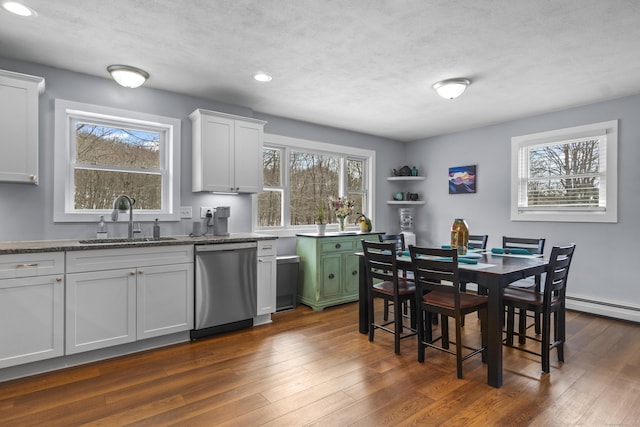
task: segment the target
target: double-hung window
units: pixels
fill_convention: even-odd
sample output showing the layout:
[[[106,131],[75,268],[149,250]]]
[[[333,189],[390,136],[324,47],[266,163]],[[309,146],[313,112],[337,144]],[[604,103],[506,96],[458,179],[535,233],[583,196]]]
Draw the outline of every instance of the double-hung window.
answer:
[[[512,185],[511,216],[512,220],[590,222],[617,222],[617,120],[522,136],[512,138]]]
[[[291,230],[299,231],[313,227],[319,213],[323,213],[325,224],[337,224],[336,214],[329,209],[329,197],[346,197],[354,203],[353,216],[349,218],[352,226],[357,214],[362,213],[371,216],[373,203],[372,196],[372,169],[374,162],[375,152],[356,148],[267,134],[264,141],[263,158],[263,169],[264,187],[257,199],[257,209],[256,230],[275,232]]]
[[[56,127],[54,203],[54,221],[96,221],[96,214],[106,214],[112,211],[114,201],[118,195],[125,194],[135,200],[134,211],[137,220],[177,220],[180,196],[179,175],[180,120],[176,119],[60,100],[56,100]]]

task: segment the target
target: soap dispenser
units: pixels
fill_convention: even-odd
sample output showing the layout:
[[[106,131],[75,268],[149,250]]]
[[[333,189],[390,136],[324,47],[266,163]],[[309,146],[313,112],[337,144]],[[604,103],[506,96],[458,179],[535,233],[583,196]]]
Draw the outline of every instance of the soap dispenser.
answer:
[[[160,227],[157,217],[153,226],[153,238],[155,239],[159,239],[160,237]]]
[[[104,216],[102,215],[101,214],[97,229],[97,238],[100,239],[106,239],[108,236],[107,230],[107,226],[104,220]]]

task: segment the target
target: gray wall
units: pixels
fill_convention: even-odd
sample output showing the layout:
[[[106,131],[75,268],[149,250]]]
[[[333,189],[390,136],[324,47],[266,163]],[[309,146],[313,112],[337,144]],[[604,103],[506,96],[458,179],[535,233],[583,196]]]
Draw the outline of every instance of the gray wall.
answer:
[[[0,68],[45,77],[47,90],[40,98],[40,182],[39,186],[0,183],[0,241],[89,238],[95,236],[95,223],[52,223],[53,197],[54,99],[59,98],[179,118],[182,122],[181,205],[192,206],[196,217],[200,206],[231,205],[230,232],[251,232],[252,196],[223,196],[191,192],[191,125],[188,115],[198,107],[267,120],[265,132],[281,135],[376,150],[376,201],[373,226],[377,231],[398,232],[398,207],[385,204],[394,192],[400,190],[418,191],[428,203],[416,209],[416,228],[419,245],[439,245],[449,240],[449,226],[455,217],[465,217],[472,232],[490,235],[489,246],[498,246],[502,235],[547,238],[547,249],[556,244],[574,242],[578,245],[571,275],[569,293],[574,297],[595,301],[595,308],[589,303],[574,302],[575,307],[607,315],[640,320],[640,295],[631,268],[636,260],[635,243],[640,240],[640,227],[635,224],[640,205],[636,173],[640,159],[640,122],[636,117],[640,109],[640,95],[616,100],[405,144],[371,136],[252,112],[250,109],[144,87],[133,90],[122,88],[109,79],[79,74],[35,64],[0,58]],[[512,136],[568,127],[619,118],[619,222],[615,224],[580,223],[510,222],[510,140]],[[449,195],[447,187],[448,166],[478,165],[478,193],[470,195]],[[428,179],[409,188],[386,181],[392,170],[405,164],[415,165]],[[194,219],[162,224],[162,235],[189,234]],[[295,253],[295,238],[279,238],[278,254]],[[125,235],[125,223],[110,224],[110,235]],[[151,223],[143,224],[146,233],[151,234]],[[620,314],[618,304],[626,314]]]
[[[194,219],[161,223],[162,235],[175,235],[188,234],[191,230],[191,222],[198,219],[200,206],[231,206],[230,232],[251,232],[252,195],[228,196],[191,192],[191,122],[187,116],[197,108],[202,108],[266,120],[265,132],[275,134],[374,150],[378,153],[376,170],[386,171],[397,166],[404,157],[404,146],[397,142],[371,136],[323,126],[255,113],[246,108],[149,88],[124,89],[108,78],[96,77],[30,63],[0,58],[0,69],[45,77],[46,92],[40,97],[40,146],[39,185],[0,183],[0,241],[90,238],[95,236],[96,224],[88,223],[53,223],[54,100],[58,98],[172,117],[181,119],[181,206],[193,206]],[[382,199],[378,199],[375,209],[376,229],[383,230],[395,226],[396,220]],[[278,251],[282,254],[295,253],[295,238],[281,238],[278,242]],[[111,236],[126,236],[126,222],[115,224],[109,222],[108,227]],[[151,223],[142,223],[146,235],[151,233]],[[381,186],[387,185],[385,179],[379,179]]]
[[[632,313],[640,307],[640,291],[632,268],[638,261],[635,245],[640,239],[640,227],[637,222],[640,211],[640,191],[638,187],[638,166],[640,159],[640,96],[631,96],[615,100],[528,118],[469,131],[446,135],[407,144],[406,157],[412,159],[421,159],[427,178],[421,186],[426,195],[427,204],[419,210],[418,244],[437,245],[448,241],[450,225],[457,216],[466,219],[471,232],[477,234],[489,234],[489,247],[501,246],[502,235],[526,237],[546,237],[546,255],[554,245],[576,243],[577,247],[571,270],[568,291],[570,296],[628,307],[632,312],[627,317],[637,319],[638,313]],[[513,222],[510,219],[511,137],[526,134],[604,121],[619,119],[618,198],[618,223]],[[477,164],[477,194],[448,195],[447,176],[449,167]],[[601,307],[603,314],[611,314],[608,310],[617,311],[617,307]]]

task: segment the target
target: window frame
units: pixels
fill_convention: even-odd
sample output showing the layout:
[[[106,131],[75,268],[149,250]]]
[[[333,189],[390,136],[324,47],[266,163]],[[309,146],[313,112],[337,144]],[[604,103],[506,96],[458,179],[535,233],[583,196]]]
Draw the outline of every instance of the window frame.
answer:
[[[618,222],[617,213],[617,180],[618,120],[603,122],[513,137],[511,141],[511,221],[583,222],[601,222],[614,223]],[[600,155],[602,160],[599,167],[599,172],[601,176],[601,190],[605,196],[605,206],[584,207],[580,208],[542,207],[531,206],[523,207],[518,206],[522,195],[526,191],[528,175],[520,174],[523,154],[527,148],[535,145],[568,143],[574,140],[606,135],[606,140],[603,144]]]
[[[174,118],[59,99],[55,99],[54,181],[54,222],[95,222],[100,215],[109,215],[112,209],[74,210],[74,189],[73,174],[75,163],[75,123],[85,121],[108,126],[130,128],[142,128],[160,133],[160,174],[162,178],[162,195],[163,205],[160,210],[133,210],[136,221],[152,221],[157,218],[161,221],[179,221],[180,189],[180,170],[181,120]]]
[[[363,160],[366,168],[363,180],[364,188],[364,193],[368,215],[373,221],[375,216],[374,212],[375,200],[375,151],[323,142],[265,133],[263,148],[269,148],[282,149],[281,162],[281,186],[272,186],[268,188],[283,189],[282,200],[282,213],[283,227],[258,227],[258,195],[253,196],[252,223],[254,232],[271,234],[283,237],[289,237],[294,236],[298,233],[315,233],[317,230],[315,224],[292,226],[288,223],[290,217],[289,174],[289,151],[293,149],[303,150],[322,154],[337,155],[345,159],[352,159]],[[347,194],[346,179],[340,179],[341,196]],[[338,231],[338,223],[334,224],[327,224],[327,232]],[[346,161],[341,161],[342,178],[346,175]],[[351,224],[346,229],[359,230],[355,225]]]

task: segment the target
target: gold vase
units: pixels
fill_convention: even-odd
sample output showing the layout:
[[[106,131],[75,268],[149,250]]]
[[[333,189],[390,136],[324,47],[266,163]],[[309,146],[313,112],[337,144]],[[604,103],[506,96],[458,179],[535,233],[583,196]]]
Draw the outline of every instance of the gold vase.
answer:
[[[469,231],[468,227],[464,219],[457,218],[452,225],[451,230],[451,247],[457,249],[458,255],[465,255],[468,249]]]

